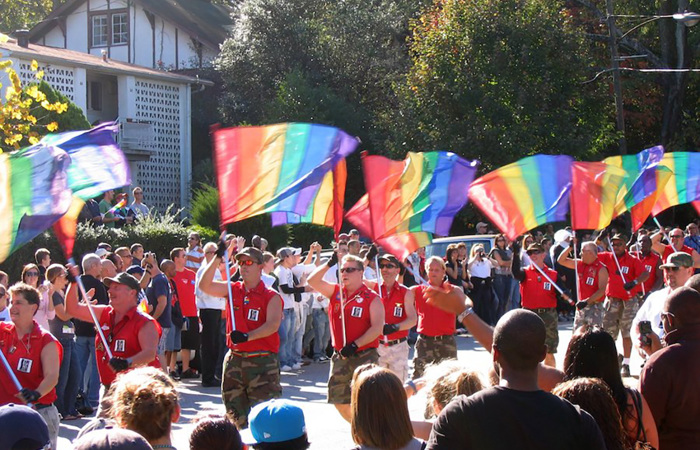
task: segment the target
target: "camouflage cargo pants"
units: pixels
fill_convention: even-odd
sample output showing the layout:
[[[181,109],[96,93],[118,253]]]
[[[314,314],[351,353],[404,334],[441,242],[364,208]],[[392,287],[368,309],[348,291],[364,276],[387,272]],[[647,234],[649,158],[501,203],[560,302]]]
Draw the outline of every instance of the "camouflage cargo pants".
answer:
[[[616,340],[619,332],[623,338],[629,338],[632,322],[638,310],[639,306],[638,302],[634,297],[630,300],[626,301],[614,298],[607,298],[604,304],[604,309],[603,328]]]
[[[595,304],[587,306],[581,310],[576,310],[573,328],[574,328],[574,331],[585,324],[591,326],[596,326],[603,327],[603,322],[604,310],[602,301]]]
[[[421,377],[427,365],[438,363],[444,360],[451,359],[457,359],[457,348],[455,338],[453,335],[438,336],[437,338],[427,337],[423,335],[419,335],[415,345],[415,355],[413,360],[414,368],[412,378],[416,379]]]
[[[546,338],[545,342],[548,348],[548,353],[555,354],[559,343],[558,326],[558,316],[556,308],[537,308],[531,309],[527,308],[531,311],[537,314],[544,322],[546,330]]]
[[[388,346],[380,342],[378,349],[377,349],[379,357],[378,365],[394,372],[402,382],[405,382],[408,376],[408,358],[410,347],[407,341],[404,341],[391,346]]]
[[[351,392],[351,383],[355,369],[362,365],[371,363],[376,364],[378,361],[378,354],[376,349],[372,348],[360,352],[353,356],[348,358],[344,358],[339,355],[337,351],[332,355],[328,385],[328,403],[335,404],[350,404]]]
[[[280,383],[280,373],[278,355],[273,353],[268,353],[258,356],[250,356],[244,353],[233,353],[230,349],[226,355],[224,362],[224,377],[222,381],[222,397],[228,417],[241,429],[248,426],[247,418],[251,408],[257,404],[281,396],[282,390]]]

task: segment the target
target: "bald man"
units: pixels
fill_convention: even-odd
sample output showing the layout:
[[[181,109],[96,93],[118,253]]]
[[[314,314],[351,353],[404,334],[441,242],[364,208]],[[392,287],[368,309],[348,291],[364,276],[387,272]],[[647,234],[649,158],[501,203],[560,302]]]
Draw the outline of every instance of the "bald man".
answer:
[[[666,335],[664,339],[665,346],[652,353],[640,376],[640,389],[649,406],[657,426],[659,437],[659,448],[666,450],[696,449],[700,447],[700,391],[697,387],[697,383],[700,378],[700,292],[684,285],[673,291],[666,300],[661,318]],[[653,343],[652,347],[642,347],[650,354],[659,344],[658,339],[652,339]],[[688,280],[688,284],[697,285],[697,275]]]
[[[693,259],[695,268],[700,268],[700,255],[698,252],[684,244],[685,236],[684,232],[679,228],[674,228],[668,235],[670,242],[669,246],[660,241],[665,234],[660,230],[651,236],[652,249],[660,255],[663,263],[665,263],[670,255],[675,252],[684,252],[690,255]]]
[[[427,447],[428,450],[481,449],[606,449],[602,434],[595,421],[587,412],[556,396],[538,388],[538,368],[547,353],[545,324],[537,314],[526,309],[512,310],[500,319],[494,330],[492,351],[494,366],[500,374],[500,385],[478,392],[470,397],[458,396],[442,411],[434,424]]]

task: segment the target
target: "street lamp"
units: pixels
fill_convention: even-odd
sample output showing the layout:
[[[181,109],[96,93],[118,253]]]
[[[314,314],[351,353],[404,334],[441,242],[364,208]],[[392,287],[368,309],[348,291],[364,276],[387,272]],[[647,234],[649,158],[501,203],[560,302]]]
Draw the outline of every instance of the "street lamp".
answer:
[[[639,28],[647,24],[663,18],[671,18],[676,21],[683,24],[687,27],[691,27],[700,23],[700,14],[687,11],[670,15],[646,16],[614,16],[613,0],[606,0],[607,22],[609,33],[609,42],[611,50],[611,58],[613,77],[613,84],[615,101],[617,130],[621,133],[619,143],[621,156],[627,154],[627,146],[625,134],[625,125],[623,111],[623,103],[619,64],[619,60],[618,41]],[[624,17],[645,18],[649,19],[638,24],[623,34],[618,39],[615,35],[615,17]]]

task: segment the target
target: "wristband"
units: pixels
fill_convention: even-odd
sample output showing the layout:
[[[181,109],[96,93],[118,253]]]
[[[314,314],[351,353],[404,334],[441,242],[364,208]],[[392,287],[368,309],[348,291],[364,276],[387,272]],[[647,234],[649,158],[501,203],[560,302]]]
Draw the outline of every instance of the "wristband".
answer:
[[[408,380],[404,385],[404,386],[409,387],[413,391],[411,395],[415,395],[417,393],[417,389],[415,383],[414,384],[413,380]]]
[[[126,360],[130,368],[132,366],[133,362],[132,358],[126,358]]]
[[[472,307],[467,307],[463,312],[459,314],[457,318],[458,322],[462,323],[465,318],[474,313],[474,311]]]

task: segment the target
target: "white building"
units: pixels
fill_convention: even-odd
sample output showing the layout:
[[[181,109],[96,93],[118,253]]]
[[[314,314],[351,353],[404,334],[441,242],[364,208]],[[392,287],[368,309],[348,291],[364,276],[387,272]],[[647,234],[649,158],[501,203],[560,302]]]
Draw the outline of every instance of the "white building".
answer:
[[[52,47],[69,49],[99,56],[106,50],[109,59],[165,70],[175,70],[206,66],[218,55],[220,46],[226,38],[231,25],[230,10],[223,6],[213,4],[207,0],[68,0],[30,31],[30,42]]]
[[[30,64],[34,59],[45,73],[44,80],[83,110],[90,122],[100,122],[118,119],[121,123],[120,144],[130,163],[133,186],[143,186],[144,202],[162,212],[171,204],[181,207],[188,207],[191,178],[191,96],[193,91],[199,91],[212,83],[205,80],[132,64],[110,59],[107,55],[97,56],[77,51],[30,44],[25,37],[0,44],[1,58],[11,60],[23,83],[36,82]]]

